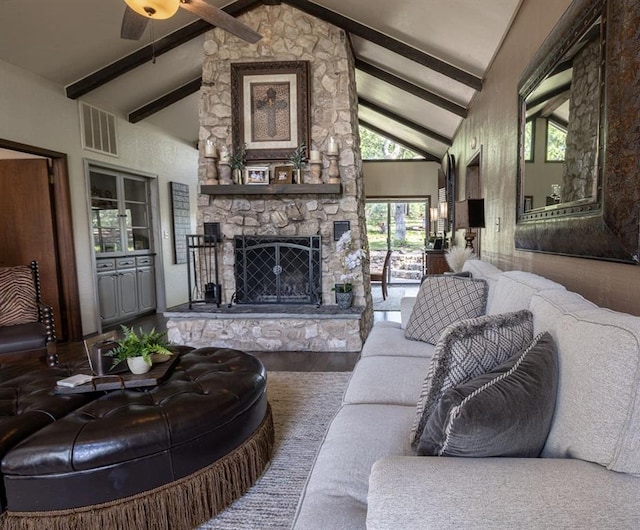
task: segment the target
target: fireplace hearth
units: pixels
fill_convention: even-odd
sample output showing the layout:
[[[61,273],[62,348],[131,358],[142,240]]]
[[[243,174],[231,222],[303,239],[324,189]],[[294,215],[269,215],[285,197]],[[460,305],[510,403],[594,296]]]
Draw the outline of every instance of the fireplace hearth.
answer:
[[[235,301],[239,304],[301,304],[320,305],[322,301],[321,268],[321,236],[300,237],[246,236],[236,236],[234,240],[235,256],[234,270],[236,286]]]

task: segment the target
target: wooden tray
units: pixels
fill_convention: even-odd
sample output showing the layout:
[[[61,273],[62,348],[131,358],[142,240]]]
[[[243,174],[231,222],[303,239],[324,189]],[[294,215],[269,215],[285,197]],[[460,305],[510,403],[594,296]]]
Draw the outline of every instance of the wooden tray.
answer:
[[[153,365],[150,371],[144,374],[136,374],[128,373],[100,376],[95,376],[91,382],[74,387],[67,387],[56,385],[54,391],[57,394],[66,394],[85,393],[98,391],[117,390],[128,388],[135,388],[156,386],[167,377],[179,360],[179,355],[175,354],[167,361]]]

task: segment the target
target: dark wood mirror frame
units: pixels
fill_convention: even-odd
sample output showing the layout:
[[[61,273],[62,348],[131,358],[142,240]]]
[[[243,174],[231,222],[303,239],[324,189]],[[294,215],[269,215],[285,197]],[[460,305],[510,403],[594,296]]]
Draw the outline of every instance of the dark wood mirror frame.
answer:
[[[636,73],[640,68],[640,40],[636,29],[640,26],[640,4],[635,0],[575,0],[554,28],[522,76],[519,86],[520,109],[519,118],[518,208],[515,235],[515,249],[608,260],[638,264],[640,253],[640,229],[639,220],[640,198],[640,92],[637,87]],[[602,83],[599,142],[599,185],[596,200],[575,204],[569,203],[541,208],[528,212],[524,212],[524,153],[523,138],[525,123],[524,97],[552,70],[568,48],[582,35],[599,16],[603,18],[604,74]]]

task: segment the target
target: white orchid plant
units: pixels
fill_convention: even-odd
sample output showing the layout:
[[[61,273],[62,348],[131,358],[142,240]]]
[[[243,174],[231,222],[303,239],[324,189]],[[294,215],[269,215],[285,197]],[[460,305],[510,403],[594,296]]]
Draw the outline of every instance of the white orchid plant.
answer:
[[[367,258],[364,250],[355,247],[352,235],[351,230],[344,232],[336,244],[336,251],[339,256],[342,267],[342,272],[339,278],[340,283],[334,288],[337,292],[351,292],[353,287],[351,282],[358,277],[360,273],[358,269],[361,265],[363,260]]]

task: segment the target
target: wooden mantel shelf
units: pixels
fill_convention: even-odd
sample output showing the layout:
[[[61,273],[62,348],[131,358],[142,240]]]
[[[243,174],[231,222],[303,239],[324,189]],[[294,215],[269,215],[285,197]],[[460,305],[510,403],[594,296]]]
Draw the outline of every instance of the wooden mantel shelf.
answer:
[[[270,185],[201,185],[201,194],[208,195],[277,195],[322,194],[341,194],[341,184],[274,184]]]

